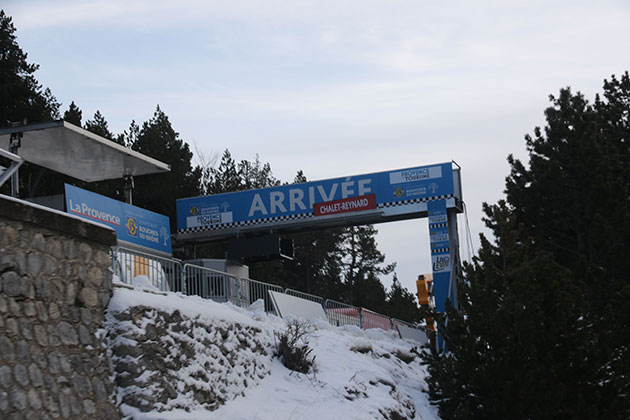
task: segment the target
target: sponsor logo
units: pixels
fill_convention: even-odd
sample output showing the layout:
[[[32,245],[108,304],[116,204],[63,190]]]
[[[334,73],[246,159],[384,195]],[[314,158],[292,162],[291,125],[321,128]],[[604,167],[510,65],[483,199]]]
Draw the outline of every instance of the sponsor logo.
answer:
[[[442,166],[433,166],[431,167],[416,168],[393,172],[389,173],[390,184],[411,183],[433,179],[442,178]]]
[[[126,226],[127,230],[131,236],[137,236],[138,228],[137,223],[135,219],[131,217],[127,218]]]
[[[432,261],[433,268],[433,272],[436,273],[446,271],[450,271],[450,255],[446,254],[447,255],[441,255],[433,256]]]
[[[68,199],[68,211],[72,213],[92,219],[107,223],[116,226],[120,226],[121,218],[114,214],[110,213],[106,211],[95,208],[91,208],[88,204],[84,202],[78,203],[72,201],[72,199]]]
[[[375,194],[370,194],[368,195],[320,203],[316,203],[314,206],[314,216],[321,216],[335,214],[368,210],[377,208]]]

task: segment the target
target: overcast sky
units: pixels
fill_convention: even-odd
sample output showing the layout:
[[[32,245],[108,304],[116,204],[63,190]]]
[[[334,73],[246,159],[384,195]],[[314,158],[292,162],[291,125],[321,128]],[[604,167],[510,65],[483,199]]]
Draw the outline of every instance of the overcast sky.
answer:
[[[73,100],[83,110],[84,122],[100,109],[115,134],[126,129],[132,119],[142,123],[151,117],[158,103],[183,139],[209,159],[228,148],[236,159],[252,160],[257,152],[263,162],[269,162],[277,178],[290,182],[300,168],[311,181],[455,160],[462,168],[462,182],[475,249],[482,226],[481,203],[500,200],[508,171],[507,154],[526,159],[523,136],[544,123],[543,114],[549,95],[568,85],[591,98],[601,89],[603,79],[630,69],[630,2],[624,1],[371,1],[367,0],[265,1],[146,0],[68,1],[3,0],[1,7],[14,19],[20,46],[29,54],[29,61],[42,65],[36,76],[62,103],[62,113]],[[398,262],[397,273],[404,285],[415,291],[416,274],[431,272],[426,219],[379,225],[378,243],[390,262]],[[460,218],[460,231],[464,230],[464,218]],[[470,253],[463,245],[463,258]]]

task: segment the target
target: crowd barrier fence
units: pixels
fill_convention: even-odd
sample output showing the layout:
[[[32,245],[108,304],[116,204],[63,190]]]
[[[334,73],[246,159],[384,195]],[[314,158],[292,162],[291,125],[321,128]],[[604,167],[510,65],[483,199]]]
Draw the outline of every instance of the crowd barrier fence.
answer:
[[[416,328],[410,323],[383,315],[370,310],[303,292],[237,276],[197,265],[185,263],[177,259],[161,257],[122,247],[112,248],[112,272],[123,283],[141,287],[150,287],[163,291],[179,292],[188,295],[194,295],[220,302],[228,302],[241,307],[246,307],[262,298],[266,312],[274,312],[268,291],[274,291],[294,296],[321,304],[330,323],[336,326],[353,325],[363,329],[378,328],[385,330],[396,329],[397,324]]]

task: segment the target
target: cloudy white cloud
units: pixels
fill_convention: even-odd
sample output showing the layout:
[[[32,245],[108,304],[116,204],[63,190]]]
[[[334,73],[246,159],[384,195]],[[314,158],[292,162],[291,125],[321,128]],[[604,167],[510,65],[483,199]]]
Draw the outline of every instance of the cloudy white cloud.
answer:
[[[627,1],[456,1],[443,4],[423,1],[279,1],[129,1],[107,0],[86,2],[74,0],[47,1],[7,0],[3,6],[18,28],[18,42],[29,54],[29,59],[42,65],[37,77],[66,105],[74,99],[88,118],[99,108],[117,133],[125,129],[131,120],[148,120],[158,102],[167,113],[178,133],[209,156],[229,148],[238,159],[250,159],[258,152],[263,161],[269,161],[278,177],[289,181],[300,168],[311,180],[452,160],[463,166],[463,182],[473,236],[482,231],[480,203],[499,199],[508,170],[505,157],[510,153],[525,157],[523,135],[543,123],[543,109],[548,105],[547,96],[568,85],[591,96],[601,88],[602,79],[629,69],[630,5]],[[410,287],[417,273],[429,271],[426,238],[425,220],[380,227],[380,242],[390,261],[399,261],[398,274]]]

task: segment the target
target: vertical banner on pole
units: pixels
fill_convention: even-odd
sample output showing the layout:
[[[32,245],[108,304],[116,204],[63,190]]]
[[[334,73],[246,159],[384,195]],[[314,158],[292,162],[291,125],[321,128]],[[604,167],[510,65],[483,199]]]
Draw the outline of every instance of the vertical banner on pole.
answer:
[[[432,261],[433,283],[433,292],[435,298],[436,312],[445,312],[445,301],[449,296],[452,267],[452,261],[450,248],[447,209],[445,200],[436,200],[427,202],[431,253]]]
[[[452,259],[450,246],[447,209],[445,200],[435,200],[427,202],[428,217],[432,263],[433,283],[433,291],[436,312],[441,313],[445,313],[445,302],[451,292],[451,287]],[[438,330],[437,345],[438,350],[444,349],[444,344],[442,336]]]

